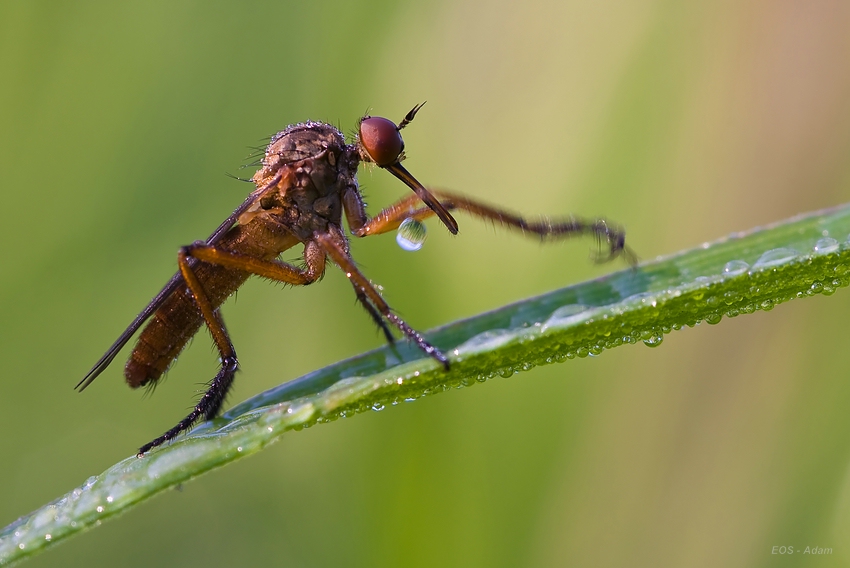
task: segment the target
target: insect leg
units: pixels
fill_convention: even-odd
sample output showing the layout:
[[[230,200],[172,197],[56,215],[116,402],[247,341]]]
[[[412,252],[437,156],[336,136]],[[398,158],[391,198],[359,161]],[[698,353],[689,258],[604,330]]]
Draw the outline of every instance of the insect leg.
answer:
[[[635,264],[637,259],[633,251],[625,245],[625,233],[623,229],[602,219],[588,220],[572,216],[565,219],[550,219],[545,217],[532,221],[514,213],[499,209],[470,198],[438,190],[430,190],[448,210],[462,210],[482,219],[520,230],[524,233],[534,234],[543,239],[555,239],[581,235],[593,235],[600,244],[604,241],[608,247],[608,254],[597,260],[606,261],[623,255],[630,264]],[[408,218],[423,220],[435,214],[430,208],[420,206],[415,196],[408,196],[389,206],[370,219],[366,216],[349,215],[349,221],[353,234],[360,237],[385,233],[397,229],[401,222]]]
[[[186,246],[178,252],[178,264],[180,272],[212,336],[221,358],[221,368],[216,376],[211,382],[207,391],[189,414],[174,427],[161,436],[141,447],[137,453],[140,457],[151,449],[172,439],[189,428],[203,416],[215,415],[222,403],[232,383],[238,364],[236,353],[220,315],[213,306],[189,263],[189,254]]]
[[[314,238],[324,251],[343,271],[355,287],[361,291],[365,299],[389,322],[394,325],[428,355],[441,363],[448,370],[449,362],[445,355],[429,343],[415,330],[395,314],[368,279],[361,273],[350,256],[342,245],[337,241],[344,241],[344,237],[340,235],[336,236],[329,234],[317,233]]]
[[[293,285],[306,285],[318,279],[324,271],[325,254],[317,245],[309,243],[305,246],[304,256],[307,263],[307,270],[276,260],[268,261],[219,249],[200,241],[182,248],[178,254],[180,272],[200,311],[220,354],[222,367],[211,383],[207,391],[189,414],[173,428],[158,438],[140,448],[139,456],[179,435],[183,431],[187,430],[201,418],[211,419],[216,416],[232,384],[238,365],[236,353],[219,312],[213,306],[189,263],[189,258],[196,258],[201,261],[240,270]]]
[[[393,344],[395,339],[386,323],[383,319],[381,313],[377,311],[375,307],[369,301],[365,293],[357,285],[352,282],[357,300],[361,303],[377,326],[382,330],[388,343]]]
[[[216,376],[211,382],[209,388],[196,405],[192,412],[166,433],[141,447],[136,456],[141,457],[150,450],[173,439],[183,432],[191,428],[202,416],[208,419],[213,418],[222,404],[227,392],[232,384],[238,364],[234,350],[232,357],[222,359],[222,367]],[[223,331],[223,322],[219,322]]]

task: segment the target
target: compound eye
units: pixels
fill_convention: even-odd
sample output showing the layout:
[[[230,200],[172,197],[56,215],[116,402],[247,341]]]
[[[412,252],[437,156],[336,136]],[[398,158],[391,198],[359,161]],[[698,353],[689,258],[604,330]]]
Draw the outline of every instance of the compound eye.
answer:
[[[380,167],[386,167],[397,163],[404,148],[404,143],[395,123],[383,117],[369,117],[362,120],[359,127],[359,140],[361,148],[369,158]]]

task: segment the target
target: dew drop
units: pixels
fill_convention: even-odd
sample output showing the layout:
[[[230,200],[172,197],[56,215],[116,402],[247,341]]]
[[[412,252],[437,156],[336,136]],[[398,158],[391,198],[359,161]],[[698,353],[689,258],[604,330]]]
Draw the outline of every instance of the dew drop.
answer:
[[[396,241],[401,248],[406,251],[416,251],[421,249],[426,239],[426,228],[423,223],[413,218],[407,218],[399,225],[396,236]]]
[[[826,254],[831,253],[837,251],[839,247],[839,243],[836,239],[829,237],[819,239],[815,244],[814,249],[815,253]]]
[[[583,321],[587,316],[578,314],[588,311],[589,307],[581,304],[571,304],[560,307],[552,312],[550,316],[542,326],[544,330],[554,326],[561,327],[565,327]]]
[[[763,268],[783,264],[800,255],[796,250],[783,247],[767,251],[761,255],[757,261],[753,264],[753,268]]]
[[[495,329],[486,331],[474,336],[462,344],[458,349],[467,352],[472,351],[493,350],[507,343],[513,339],[514,335],[509,330],[501,329]]]
[[[733,260],[726,263],[723,269],[723,275],[733,276],[737,275],[742,274],[748,271],[750,267],[745,261],[739,260]]]
[[[371,406],[372,410],[377,412],[382,411],[385,407],[385,405],[381,403],[376,403]]]
[[[663,335],[659,334],[654,334],[647,338],[643,340],[645,345],[652,348],[657,347],[661,345],[663,341]]]

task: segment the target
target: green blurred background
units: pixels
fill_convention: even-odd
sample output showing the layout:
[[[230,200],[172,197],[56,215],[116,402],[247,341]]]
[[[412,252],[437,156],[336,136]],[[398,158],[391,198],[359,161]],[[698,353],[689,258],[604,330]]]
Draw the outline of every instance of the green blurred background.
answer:
[[[182,418],[217,365],[207,334],[200,335],[152,398],[126,388],[117,363],[82,395],[72,387],[175,270],[177,246],[204,237],[242,200],[249,187],[223,174],[252,175],[239,167],[252,146],[287,124],[308,119],[332,121],[348,133],[365,110],[399,120],[416,102],[429,101],[406,134],[410,170],[426,184],[458,190],[526,213],[602,215],[628,226],[630,244],[645,259],[850,199],[850,3],[826,1],[479,2],[49,2],[6,0],[0,6],[0,355],[3,383],[0,399],[0,522],[3,526],[97,474]],[[699,566],[846,565],[850,560],[850,359],[846,345],[850,292],[671,334],[660,349],[631,346],[292,434],[258,456],[197,479],[31,561],[31,566],[269,565],[308,566]],[[545,246],[460,216],[461,234],[453,238],[433,222],[424,250],[405,254],[390,236],[353,242],[353,254],[399,312],[421,330],[623,267],[588,263],[589,241]],[[252,280],[224,310],[243,365],[230,403],[382,343],[341,274],[332,269],[321,285],[295,291]],[[373,212],[409,191],[385,172],[364,170],[360,177]],[[816,559],[799,553],[806,545],[832,548],[832,555]],[[773,546],[794,546],[794,556],[771,555]]]

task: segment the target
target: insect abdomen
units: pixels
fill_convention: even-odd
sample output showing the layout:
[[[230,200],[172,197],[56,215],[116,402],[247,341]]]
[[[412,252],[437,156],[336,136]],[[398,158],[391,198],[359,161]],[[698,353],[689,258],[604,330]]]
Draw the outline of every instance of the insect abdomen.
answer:
[[[124,374],[129,385],[134,388],[157,381],[204,323],[202,316],[188,288],[183,284],[159,307],[141,333],[125,367]],[[220,249],[269,261],[298,242],[294,237],[271,218],[260,214],[245,224],[233,227],[216,246]],[[213,306],[217,308],[248,279],[250,273],[199,261],[193,270]]]
[[[124,371],[125,378],[132,389],[158,380],[203,324],[203,319],[194,299],[184,284],[176,290],[155,313],[141,333],[126,365]],[[206,264],[201,264],[194,269],[214,307],[218,307],[247,280],[249,273]]]

